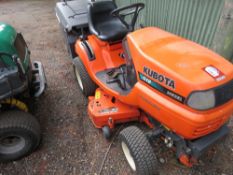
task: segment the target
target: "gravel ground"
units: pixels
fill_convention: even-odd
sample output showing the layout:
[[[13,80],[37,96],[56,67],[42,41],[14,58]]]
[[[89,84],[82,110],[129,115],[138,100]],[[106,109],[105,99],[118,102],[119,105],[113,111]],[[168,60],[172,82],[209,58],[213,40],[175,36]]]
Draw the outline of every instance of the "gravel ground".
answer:
[[[54,9],[56,1],[52,0],[43,1],[35,0],[31,1],[27,0],[14,1],[0,0],[0,21],[6,22],[15,26],[18,31],[22,32],[31,50],[33,60],[39,60],[43,62],[47,76],[48,84],[48,88],[44,96],[34,103],[32,112],[37,116],[41,124],[43,133],[43,140],[38,150],[29,156],[21,160],[5,164],[0,164],[0,175],[17,175],[21,174],[30,175],[48,175],[52,174],[61,175],[98,175],[101,165],[110,143],[104,139],[100,131],[94,128],[87,115],[86,109],[87,105],[87,101],[78,89],[75,79],[71,62],[68,58],[67,52],[63,41],[63,37],[60,30],[55,16]],[[177,175],[181,174],[186,175],[211,175],[216,174],[229,175],[233,175],[233,121],[230,121],[231,131],[229,136],[214,147],[200,160],[199,165],[190,169],[183,166],[178,163],[173,152],[166,148],[160,143],[155,143],[155,149],[158,156],[163,163],[159,163],[159,174],[164,175],[172,174]],[[119,142],[116,136],[109,151],[101,175],[132,175],[121,151]]]

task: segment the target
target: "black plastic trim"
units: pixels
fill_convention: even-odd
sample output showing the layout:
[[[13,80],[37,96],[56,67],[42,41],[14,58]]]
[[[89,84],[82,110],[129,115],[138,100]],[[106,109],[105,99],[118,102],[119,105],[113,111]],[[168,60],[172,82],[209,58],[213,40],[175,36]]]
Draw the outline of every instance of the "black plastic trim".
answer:
[[[89,43],[87,43],[89,42],[85,40],[81,42],[81,44],[84,48],[88,56],[89,61],[91,61],[95,60],[95,55]]]
[[[206,90],[200,91],[202,90],[198,91],[192,91],[188,96],[185,101],[185,104],[192,109],[199,111],[205,111],[215,108],[224,104],[232,100],[233,96],[233,83],[233,79],[231,80],[226,83],[216,87]],[[188,101],[190,97],[193,93],[200,92],[205,92],[213,90],[215,94],[216,101],[218,100],[219,96],[220,96],[222,95],[218,95],[217,92],[218,90],[218,93],[222,91],[222,88],[223,90],[225,86],[226,87],[228,86],[232,87],[232,88],[229,88],[231,95],[231,99],[226,100],[222,100],[222,101],[215,104],[215,106],[207,109],[201,109],[203,110],[192,108],[192,107],[188,105]],[[216,96],[217,94],[218,96],[218,97]]]
[[[138,82],[136,70],[134,64],[134,63],[129,47],[126,37],[124,40],[123,38],[122,44],[125,56],[126,65],[127,73],[127,79],[126,77],[128,84],[132,87],[130,88],[134,87],[134,85]]]
[[[22,80],[20,77],[17,66],[13,68],[4,68],[0,70],[1,71],[0,82],[0,100],[11,97],[26,90],[28,86],[27,81],[27,79]]]
[[[200,157],[208,148],[214,144],[222,138],[226,136],[230,131],[230,129],[225,125],[221,127],[221,128],[214,132],[199,139],[193,141],[189,141],[188,144],[192,151],[192,156],[194,156],[196,158]]]

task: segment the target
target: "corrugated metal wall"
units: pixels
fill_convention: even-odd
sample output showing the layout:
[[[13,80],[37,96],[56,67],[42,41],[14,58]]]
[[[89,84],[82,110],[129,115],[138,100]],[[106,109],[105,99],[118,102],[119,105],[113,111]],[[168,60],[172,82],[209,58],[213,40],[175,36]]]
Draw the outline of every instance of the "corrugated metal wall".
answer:
[[[220,20],[218,26],[211,48],[212,49],[224,57],[228,59],[233,63],[233,0],[225,0],[225,3]]]
[[[212,42],[217,28],[220,17],[224,3],[224,1],[222,0],[172,0],[168,12],[166,30],[192,40],[208,47],[211,47]]]
[[[149,26],[157,26],[171,32],[194,41],[210,48],[216,31],[221,14],[224,4],[224,0],[116,0],[118,6],[121,6],[136,2],[144,2],[147,8],[142,11],[141,16],[138,22],[144,25]]]

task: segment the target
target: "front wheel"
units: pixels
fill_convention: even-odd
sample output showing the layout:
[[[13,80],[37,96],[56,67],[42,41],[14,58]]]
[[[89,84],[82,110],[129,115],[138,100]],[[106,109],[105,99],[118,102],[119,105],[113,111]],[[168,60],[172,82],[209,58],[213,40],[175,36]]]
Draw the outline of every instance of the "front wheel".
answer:
[[[157,160],[152,148],[149,142],[146,137],[143,133],[139,128],[134,126],[131,126],[126,128],[120,132],[120,141],[122,149],[128,163],[133,171],[137,173],[139,175],[152,175],[156,174],[157,168]]]
[[[0,116],[0,161],[3,162],[16,160],[21,158],[31,153],[38,145],[40,141],[41,136],[39,123],[38,122],[35,118],[35,117],[28,113],[20,111],[9,111],[2,113]]]

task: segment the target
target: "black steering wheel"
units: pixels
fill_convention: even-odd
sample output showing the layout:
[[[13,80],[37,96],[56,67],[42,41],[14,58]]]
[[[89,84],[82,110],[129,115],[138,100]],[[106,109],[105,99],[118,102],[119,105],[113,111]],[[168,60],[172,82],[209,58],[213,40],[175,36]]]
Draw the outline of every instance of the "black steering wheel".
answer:
[[[143,3],[136,3],[126,6],[118,8],[112,11],[111,14],[113,16],[119,18],[119,19],[126,27],[129,31],[133,31],[134,30],[137,19],[138,16],[140,11],[145,7],[145,4]],[[125,17],[129,15],[133,15],[131,21],[128,23],[125,18]]]

